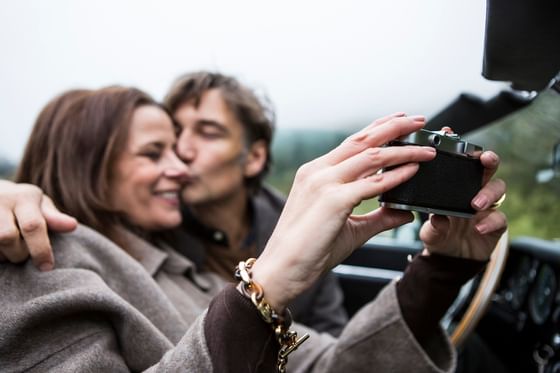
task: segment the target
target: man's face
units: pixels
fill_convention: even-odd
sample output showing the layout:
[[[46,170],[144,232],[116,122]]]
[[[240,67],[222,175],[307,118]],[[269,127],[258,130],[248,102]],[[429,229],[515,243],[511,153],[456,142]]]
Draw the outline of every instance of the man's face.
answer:
[[[219,201],[229,197],[243,190],[246,173],[247,153],[242,125],[228,108],[219,90],[213,89],[203,94],[198,108],[188,102],[180,106],[172,115],[182,128],[178,139],[177,148],[178,155],[189,167],[189,177],[182,194],[182,199],[184,203],[191,205],[205,204]]]

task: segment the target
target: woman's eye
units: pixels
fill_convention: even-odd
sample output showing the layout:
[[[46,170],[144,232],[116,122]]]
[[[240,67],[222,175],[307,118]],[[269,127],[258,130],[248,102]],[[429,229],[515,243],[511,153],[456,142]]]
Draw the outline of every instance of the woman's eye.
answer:
[[[141,156],[148,158],[153,161],[156,161],[160,159],[161,157],[161,152],[144,152],[146,153],[142,153]]]

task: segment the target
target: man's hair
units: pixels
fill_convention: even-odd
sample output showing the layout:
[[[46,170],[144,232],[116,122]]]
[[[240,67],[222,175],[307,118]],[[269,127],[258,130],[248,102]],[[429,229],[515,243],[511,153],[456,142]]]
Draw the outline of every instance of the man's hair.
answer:
[[[132,116],[135,109],[145,105],[158,105],[149,95],[135,88],[115,87],[109,87],[97,90],[74,90],[66,92],[49,102],[39,115],[30,136],[15,181],[34,184],[43,190],[62,211],[75,217],[82,223],[95,229],[126,249],[126,244],[121,237],[121,231],[117,228],[126,223],[123,212],[115,210],[109,199],[115,162],[126,147]]]
[[[219,89],[228,108],[242,125],[244,131],[246,146],[250,147],[254,143],[260,140],[264,142],[266,147],[267,157],[263,170],[257,175],[244,181],[251,191],[255,192],[261,187],[263,179],[269,170],[272,162],[272,158],[270,150],[275,124],[275,115],[270,101],[265,97],[259,98],[255,92],[242,84],[236,78],[219,73],[202,71],[181,75],[172,85],[164,101],[164,105],[172,115],[184,104],[188,103],[198,107],[204,93],[212,89]]]

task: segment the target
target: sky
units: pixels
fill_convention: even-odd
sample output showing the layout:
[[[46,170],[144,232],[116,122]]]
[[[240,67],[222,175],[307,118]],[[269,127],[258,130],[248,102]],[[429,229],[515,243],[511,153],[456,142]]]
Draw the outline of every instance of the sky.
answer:
[[[203,69],[219,71],[236,76],[243,82],[271,99],[276,109],[278,128],[339,128],[364,126],[376,118],[395,111],[404,111],[409,114],[433,115],[463,91],[487,98],[504,88],[504,83],[485,81],[481,75],[484,40],[485,0],[458,0],[318,1],[208,0],[202,1],[180,0],[106,0],[86,1],[64,0],[3,1],[0,6],[0,156],[15,162],[19,159],[36,116],[49,99],[70,88],[95,88],[116,84],[137,86],[161,100],[175,77],[186,72]]]

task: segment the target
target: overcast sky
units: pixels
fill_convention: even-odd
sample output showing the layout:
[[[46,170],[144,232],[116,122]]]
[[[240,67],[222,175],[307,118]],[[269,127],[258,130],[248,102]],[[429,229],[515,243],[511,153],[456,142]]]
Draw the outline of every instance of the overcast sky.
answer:
[[[179,74],[196,69],[210,69],[236,75],[244,82],[268,95],[276,105],[279,128],[310,127],[335,128],[369,121],[384,114],[401,110],[411,114],[433,115],[461,92],[470,92],[487,99],[503,87],[503,83],[487,82],[481,76],[485,14],[485,0],[290,1],[218,1],[162,0],[158,1],[124,0],[77,1],[73,0],[24,0],[3,2],[0,6],[0,155],[15,161],[19,159],[35,117],[49,99],[66,89],[80,87],[95,88],[111,84],[135,85],[161,99],[172,81]]]

